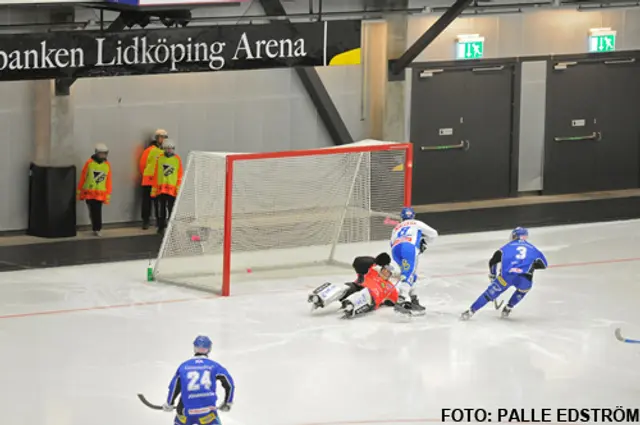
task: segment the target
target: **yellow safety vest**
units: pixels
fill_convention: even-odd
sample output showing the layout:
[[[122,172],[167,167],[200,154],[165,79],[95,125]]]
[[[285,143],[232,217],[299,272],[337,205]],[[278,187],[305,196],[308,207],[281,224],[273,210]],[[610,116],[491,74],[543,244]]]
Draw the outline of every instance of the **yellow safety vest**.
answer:
[[[102,201],[108,204],[110,200],[110,195],[112,190],[112,186],[110,168],[110,163],[106,160],[100,164],[91,158],[85,164],[82,171],[77,191],[78,200],[97,200]]]
[[[151,195],[154,197],[161,194],[166,194],[176,197],[181,184],[183,172],[181,159],[179,155],[175,154],[171,157],[167,157],[163,154],[158,158],[156,172],[154,175],[153,184]]]
[[[155,145],[150,145],[144,152],[142,158],[142,163],[144,166],[142,173],[142,186],[151,186],[153,183],[153,177],[155,172],[157,160],[163,153],[162,149]]]

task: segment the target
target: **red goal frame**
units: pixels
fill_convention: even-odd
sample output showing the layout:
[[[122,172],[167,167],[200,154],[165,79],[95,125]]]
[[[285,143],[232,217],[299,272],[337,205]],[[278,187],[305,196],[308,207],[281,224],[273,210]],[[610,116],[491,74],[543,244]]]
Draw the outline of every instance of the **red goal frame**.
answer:
[[[234,164],[238,161],[311,156],[318,155],[330,155],[350,153],[356,153],[401,150],[405,150],[404,177],[404,206],[411,206],[413,159],[413,143],[402,143],[390,142],[389,144],[361,145],[345,146],[333,148],[325,148],[263,153],[230,154],[226,156],[225,187],[224,214],[223,249],[222,290],[222,296],[230,296],[232,231],[233,177]]]

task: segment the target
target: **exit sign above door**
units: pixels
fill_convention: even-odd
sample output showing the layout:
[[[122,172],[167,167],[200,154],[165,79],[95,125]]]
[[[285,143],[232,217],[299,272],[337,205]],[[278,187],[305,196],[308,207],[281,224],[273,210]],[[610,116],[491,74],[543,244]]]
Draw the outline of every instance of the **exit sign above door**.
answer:
[[[609,28],[597,28],[595,29],[591,29],[589,35],[589,52],[593,53],[600,52],[608,52],[615,51],[616,31],[614,31]]]
[[[484,55],[484,37],[480,37],[477,33],[470,35],[459,35],[456,40],[456,59],[481,59]]]

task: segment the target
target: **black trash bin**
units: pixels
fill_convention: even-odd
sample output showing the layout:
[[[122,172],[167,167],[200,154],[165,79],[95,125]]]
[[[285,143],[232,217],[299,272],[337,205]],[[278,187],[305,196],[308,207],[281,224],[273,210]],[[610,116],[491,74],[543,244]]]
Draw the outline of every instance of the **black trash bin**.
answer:
[[[76,166],[57,167],[41,166],[31,163],[30,168],[29,191],[29,217],[27,235],[48,238],[76,237]]]

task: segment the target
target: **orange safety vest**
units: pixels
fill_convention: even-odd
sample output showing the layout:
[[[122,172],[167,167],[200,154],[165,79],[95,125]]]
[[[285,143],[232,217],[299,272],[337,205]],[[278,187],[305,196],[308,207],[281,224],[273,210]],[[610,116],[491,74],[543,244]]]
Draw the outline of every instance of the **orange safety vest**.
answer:
[[[152,197],[156,197],[161,194],[167,194],[176,197],[182,183],[183,173],[182,161],[179,155],[175,154],[170,157],[164,155],[158,156],[156,171],[154,174],[151,195]]]
[[[159,156],[163,154],[163,150],[155,144],[151,144],[150,146],[145,149],[140,159],[139,168],[140,172],[142,176],[142,186],[153,186],[153,178],[155,171],[156,167],[156,163]]]
[[[106,160],[101,163],[96,162],[92,157],[85,164],[82,170],[77,190],[77,196],[78,200],[97,200],[109,205],[112,189],[111,168],[110,163]]]

